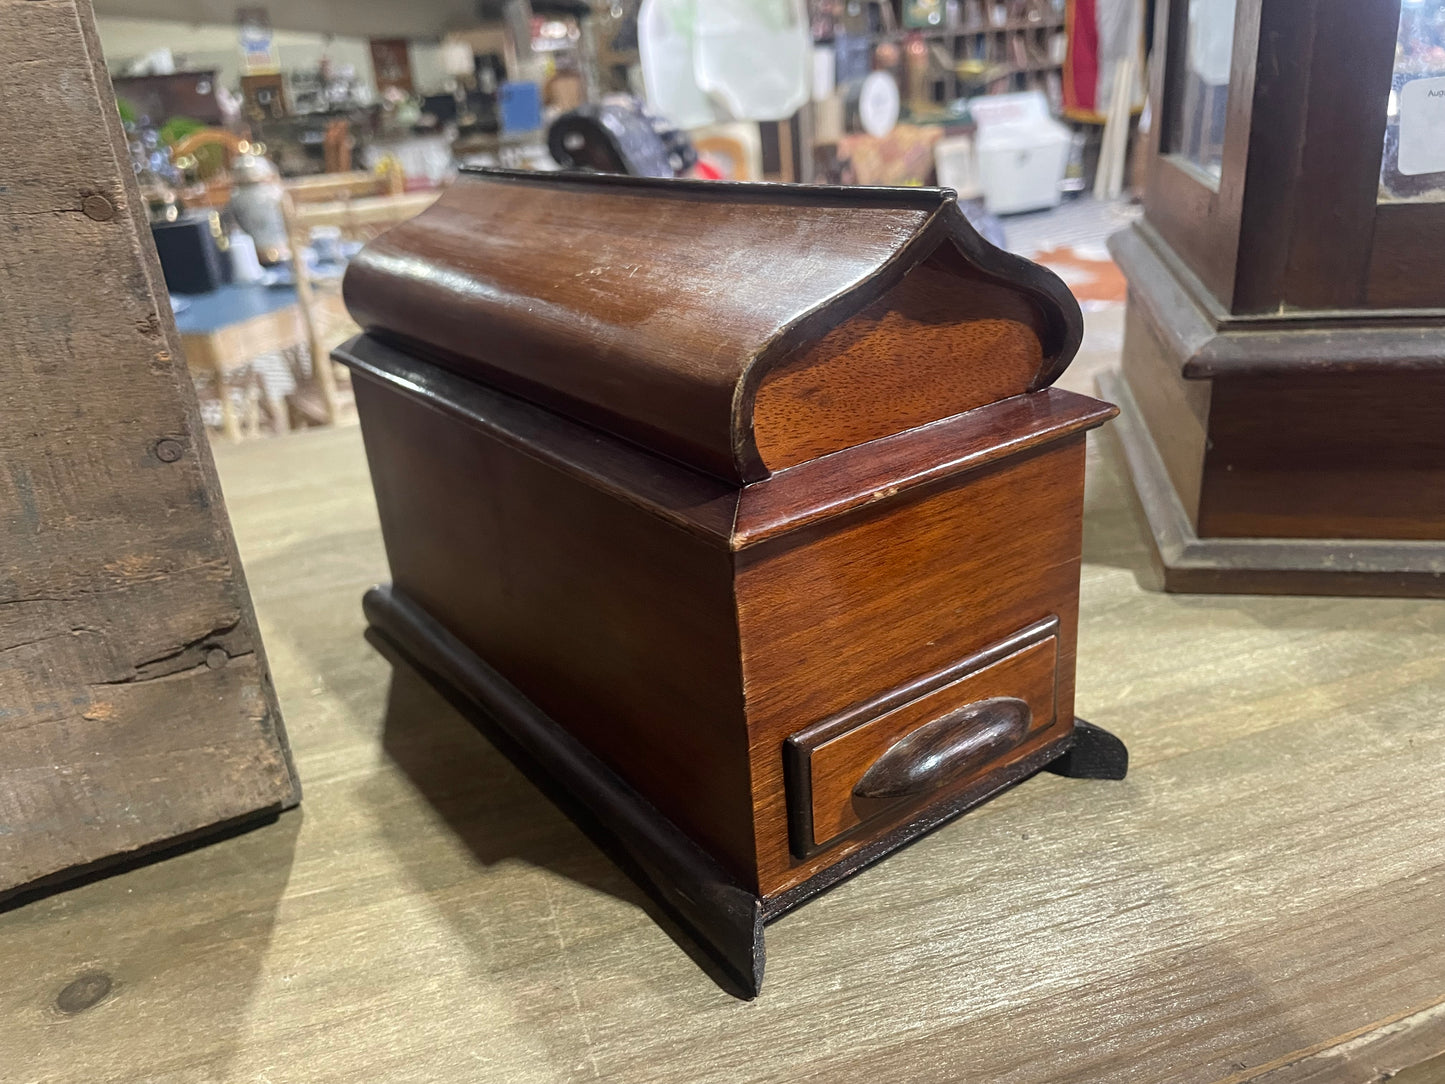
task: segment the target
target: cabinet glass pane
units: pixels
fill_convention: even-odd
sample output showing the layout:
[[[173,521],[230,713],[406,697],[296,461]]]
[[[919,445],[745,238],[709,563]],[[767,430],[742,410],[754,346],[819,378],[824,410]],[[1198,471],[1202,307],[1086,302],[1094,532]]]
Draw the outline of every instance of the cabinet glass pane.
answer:
[[[1185,55],[1185,69],[1175,151],[1217,182],[1221,169],[1232,58],[1235,0],[1189,0]]]
[[[1381,201],[1445,202],[1445,0],[1403,0],[1394,71],[1389,97],[1380,190]]]

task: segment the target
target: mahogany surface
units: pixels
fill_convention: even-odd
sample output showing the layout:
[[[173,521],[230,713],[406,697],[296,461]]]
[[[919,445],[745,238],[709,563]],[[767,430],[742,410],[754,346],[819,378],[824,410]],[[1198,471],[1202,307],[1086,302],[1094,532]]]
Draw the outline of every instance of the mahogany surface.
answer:
[[[464,173],[433,207],[375,240],[350,264],[343,289],[355,321],[379,338],[407,343],[420,355],[650,447],[723,478],[745,482],[766,476],[751,428],[751,405],[760,381],[776,364],[853,317],[938,251],[955,285],[956,322],[969,327],[969,299],[981,283],[996,282],[1012,295],[1005,310],[988,315],[983,332],[1002,318],[1034,329],[1021,346],[1035,363],[1016,391],[1046,386],[1060,373],[1080,341],[1077,306],[1060,280],[1027,261],[987,245],[967,224],[955,201],[937,191],[670,182],[581,174]],[[889,433],[967,408],[944,402],[928,417],[905,411]],[[858,411],[890,398],[863,387],[848,399]],[[879,371],[929,359],[916,353],[879,364]],[[935,387],[938,367],[917,375]],[[911,322],[928,326],[926,310]],[[977,405],[977,389],[963,397]]]
[[[1445,219],[1438,204],[1401,204],[1379,206],[1374,220],[1369,264],[1366,276],[1364,301],[1368,308],[1445,308],[1445,285],[1439,272],[1439,253],[1445,241]]]
[[[554,719],[558,720],[745,881],[754,863],[740,661],[733,607],[730,557],[724,545],[709,543],[496,440],[479,440],[464,422],[364,377],[354,383],[394,583]],[[485,501],[458,499],[484,486]]]
[[[771,917],[1065,754],[1072,744],[1085,433],[1115,413],[1107,404],[1050,387],[1080,338],[1078,306],[1050,273],[988,247],[945,194],[469,173],[431,209],[373,243],[347,272],[346,297],[365,332],[335,354],[351,367],[396,593],[468,652],[467,673],[492,674],[532,707],[515,715],[524,731],[543,718],[586,748],[627,792],[692,840]],[[842,721],[850,732],[817,748],[817,777],[800,778],[785,753]],[[428,657],[442,641],[401,620],[404,653]],[[819,834],[804,840],[789,819],[806,787]],[[879,779],[912,778],[916,789],[884,801]],[[723,952],[743,973],[752,945]]]
[[[1212,382],[1186,379],[1172,361],[1156,330],[1146,318],[1144,307],[1135,298],[1128,307],[1121,370],[1130,386],[1180,502],[1191,522],[1195,522],[1199,507],[1207,436]]]
[[[934,768],[932,761],[985,733],[990,743],[981,751],[994,756],[1021,743],[1031,730],[1051,726],[1056,720],[1057,622],[1051,618],[1013,639],[950,670],[932,690],[884,710],[871,703],[826,720],[789,737],[784,749],[790,788],[797,790],[789,812],[794,853],[804,858],[859,825],[885,814],[900,815],[902,802],[933,799],[945,787],[967,776],[949,767],[944,777],[920,787],[915,776],[921,767]],[[969,707],[998,701],[1019,705],[1010,726],[990,729],[995,713],[988,713],[980,728],[968,714]],[[898,748],[939,724],[942,743],[933,755]],[[972,748],[963,748],[968,775],[977,775]],[[895,750],[911,754],[906,757],[894,756]],[[881,781],[893,782],[891,793]]]
[[[361,341],[336,355],[357,369],[356,391],[394,582],[677,823],[712,848],[733,874],[765,895],[796,885],[866,841],[855,840],[828,857],[798,863],[788,850],[781,744],[798,725],[906,686],[890,675],[924,679],[1050,613],[1061,620],[1058,719],[1072,722],[1073,643],[1082,506],[1082,434],[1113,411],[1087,398],[1051,388],[888,439],[881,455],[861,446],[734,492],[734,516],[714,515],[715,482],[503,394],[444,375],[424,394],[396,392],[415,385],[401,355]],[[658,475],[673,475],[672,501],[706,511],[690,531],[667,519],[660,505],[617,501],[608,490],[658,483]],[[609,475],[586,474],[546,455],[572,438],[592,449]],[[470,409],[499,427],[484,440],[447,392],[462,384]],[[458,500],[485,478],[485,502]],[[364,375],[363,358],[391,381]]]
[[[789,849],[782,742],[803,725],[916,683],[1052,614],[1059,622],[1058,720],[1071,727],[1082,503],[1083,437],[1081,432],[1049,450],[980,471],[917,496],[856,514],[840,523],[741,551],[736,587],[749,721],[759,881],[764,896],[791,887],[865,842],[854,838],[805,861],[794,858]],[[1002,759],[1019,758],[1058,734],[1045,727]]]
[[[1156,457],[1169,489],[1161,493],[1134,473],[1157,536],[1177,501],[1192,536],[1208,550],[1214,539],[1256,542],[1255,550],[1186,567],[1165,556],[1165,584],[1172,590],[1339,593],[1439,594],[1435,567],[1445,560],[1445,372],[1436,344],[1445,330],[1434,316],[1361,323],[1321,314],[1235,317],[1198,294],[1199,284],[1160,248],[1161,238],[1145,224],[1111,239],[1111,248],[1131,280],[1122,365],[1129,403],[1150,443],[1131,457]],[[1358,543],[1436,543],[1434,551],[1402,549],[1386,560]],[[1336,540],[1329,561],[1299,543]]]
[[[1156,581],[1169,591],[1257,594],[1289,594],[1445,597],[1445,545],[1437,541],[1317,538],[1200,537],[1181,505],[1130,386],[1119,374],[1103,373],[1098,378],[1100,393],[1120,405],[1120,415],[1109,430],[1121,454],[1154,542]]]
[[[1430,373],[1330,373],[1315,375],[1241,377],[1214,381],[1211,403],[1210,446],[1204,460],[1203,496],[1197,521],[1200,534],[1215,537],[1378,538],[1445,540],[1445,371]]]
[[[941,250],[862,311],[786,359],[762,380],[754,405],[755,437],[760,455],[771,470],[780,469],[1028,391],[1043,363],[1041,338],[1047,333],[1039,308],[1015,290],[989,281],[967,266],[956,251]]]

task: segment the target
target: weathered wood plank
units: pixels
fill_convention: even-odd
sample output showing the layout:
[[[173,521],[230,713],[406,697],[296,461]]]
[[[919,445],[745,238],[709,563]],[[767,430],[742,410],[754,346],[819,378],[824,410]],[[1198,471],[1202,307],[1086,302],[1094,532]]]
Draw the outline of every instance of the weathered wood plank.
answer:
[[[171,316],[86,0],[0,0],[0,454],[0,898],[25,885],[244,816],[295,804],[297,790],[239,562]],[[38,125],[65,137],[45,138]]]

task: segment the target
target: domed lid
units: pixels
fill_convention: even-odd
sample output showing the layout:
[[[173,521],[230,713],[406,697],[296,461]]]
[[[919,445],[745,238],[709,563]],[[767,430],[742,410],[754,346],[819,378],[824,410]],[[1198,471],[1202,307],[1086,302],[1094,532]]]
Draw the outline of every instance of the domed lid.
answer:
[[[1051,272],[987,244],[969,225],[949,190],[734,184],[599,175],[466,171],[430,209],[372,241],[352,262],[343,287],[351,314],[371,336],[725,479],[748,482],[808,460],[1043,387],[1062,372],[1078,346],[1082,321],[1071,294]]]

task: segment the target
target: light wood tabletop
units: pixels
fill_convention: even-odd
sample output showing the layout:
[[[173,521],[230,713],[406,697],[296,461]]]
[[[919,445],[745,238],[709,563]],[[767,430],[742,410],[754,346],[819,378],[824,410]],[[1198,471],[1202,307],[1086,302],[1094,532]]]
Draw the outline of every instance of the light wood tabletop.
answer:
[[[1370,1082],[1410,1065],[1401,1082],[1445,1079],[1445,970],[1445,601],[1169,596],[1143,590],[1148,548],[1107,437],[1090,448],[1078,682],[1080,714],[1124,736],[1134,755],[1129,780],[1111,784],[1038,776],[773,925],[763,994],[750,1004],[722,994],[646,913],[632,885],[428,686],[393,668],[364,642],[360,593],[387,575],[359,434],[327,429],[218,449],[217,460],[304,788],[302,809],[255,831],[0,912],[0,1080],[23,1082],[555,1082],[1113,1082]],[[1088,364],[1069,378],[1087,387]]]
[[[235,375],[258,356],[307,345],[308,334],[302,308],[294,286],[226,285],[210,294],[186,297],[184,307],[175,317],[187,363],[192,372],[208,374],[214,381],[221,410],[221,430],[228,441],[239,442],[244,431],[230,394]],[[339,293],[317,294],[314,302],[333,323],[347,318]],[[275,417],[285,419],[285,411],[279,406],[272,410]]]

